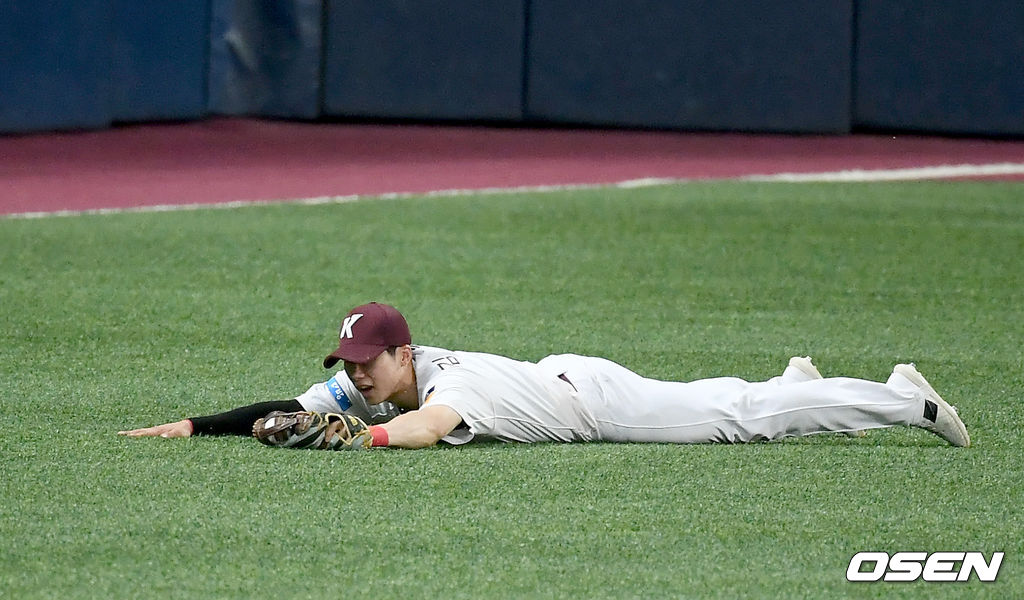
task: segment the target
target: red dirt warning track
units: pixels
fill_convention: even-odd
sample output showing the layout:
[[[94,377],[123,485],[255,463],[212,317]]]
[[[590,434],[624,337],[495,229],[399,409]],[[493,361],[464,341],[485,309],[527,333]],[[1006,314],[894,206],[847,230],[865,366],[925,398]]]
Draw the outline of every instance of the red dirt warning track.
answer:
[[[0,137],[0,214],[264,200],[505,187],[608,183],[645,178],[728,178],[789,172],[826,172],[856,169],[887,169],[969,164],[1024,163],[1024,140],[1003,141],[878,135],[802,136],[472,127],[464,126],[319,124],[275,121],[219,119],[185,124],[137,125],[101,131]]]

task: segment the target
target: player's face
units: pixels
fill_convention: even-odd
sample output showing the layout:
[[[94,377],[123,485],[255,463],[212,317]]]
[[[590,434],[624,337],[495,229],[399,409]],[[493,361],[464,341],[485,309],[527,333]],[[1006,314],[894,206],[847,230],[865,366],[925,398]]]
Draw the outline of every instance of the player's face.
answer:
[[[404,389],[405,370],[401,358],[402,354],[399,350],[393,353],[385,351],[366,363],[360,364],[345,361],[345,370],[351,380],[366,399],[369,404],[375,405],[388,400]]]

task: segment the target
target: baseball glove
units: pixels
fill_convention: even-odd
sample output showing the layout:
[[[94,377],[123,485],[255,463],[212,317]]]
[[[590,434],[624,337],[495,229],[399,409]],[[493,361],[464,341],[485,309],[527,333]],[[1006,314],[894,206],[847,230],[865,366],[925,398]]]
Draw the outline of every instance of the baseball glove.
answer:
[[[273,411],[253,424],[253,436],[265,445],[282,447],[339,450],[369,449],[372,445],[372,436],[364,422],[356,416],[332,413],[320,413],[311,411],[287,413],[280,411]]]

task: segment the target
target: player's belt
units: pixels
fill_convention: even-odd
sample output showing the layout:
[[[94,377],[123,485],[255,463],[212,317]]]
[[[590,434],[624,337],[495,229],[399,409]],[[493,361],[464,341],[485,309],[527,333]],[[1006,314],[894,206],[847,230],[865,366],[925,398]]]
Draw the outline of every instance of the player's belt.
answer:
[[[573,387],[574,391],[578,391],[578,390],[575,386],[569,379],[566,375],[565,373],[560,373],[557,377],[562,380],[566,383]]]

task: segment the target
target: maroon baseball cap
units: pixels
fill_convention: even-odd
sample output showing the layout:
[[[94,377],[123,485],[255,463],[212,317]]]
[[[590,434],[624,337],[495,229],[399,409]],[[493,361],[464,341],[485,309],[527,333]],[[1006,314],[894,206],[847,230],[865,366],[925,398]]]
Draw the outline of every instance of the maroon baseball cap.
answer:
[[[324,368],[330,368],[340,360],[360,364],[365,364],[390,347],[411,344],[411,334],[406,320],[397,309],[388,305],[374,302],[353,308],[343,320],[339,334],[339,347],[323,360]]]

